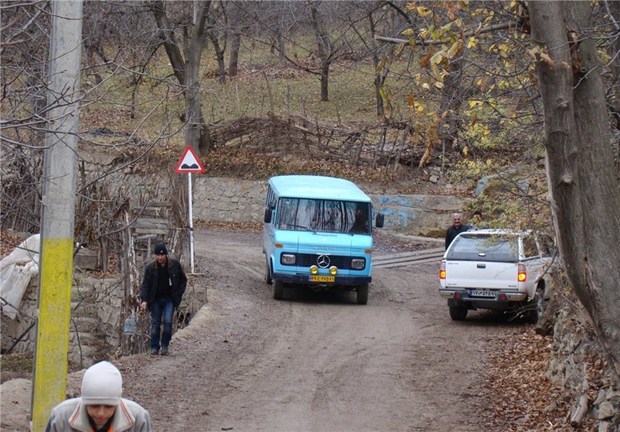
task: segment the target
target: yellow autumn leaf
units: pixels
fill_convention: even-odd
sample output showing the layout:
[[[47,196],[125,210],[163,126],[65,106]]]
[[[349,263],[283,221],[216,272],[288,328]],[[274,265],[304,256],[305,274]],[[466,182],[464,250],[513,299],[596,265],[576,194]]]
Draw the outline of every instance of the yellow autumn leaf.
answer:
[[[469,151],[468,146],[464,146],[466,147],[463,147],[462,152],[465,156],[467,155]]]
[[[437,80],[434,84],[436,88],[441,89],[443,89],[444,85],[443,82],[438,81]]]
[[[437,66],[438,65],[432,64],[431,66],[431,70],[434,77],[439,81],[443,81],[443,75]]]
[[[478,42],[476,38],[473,36],[471,36],[468,40],[467,44],[467,48],[473,48],[477,47]]]
[[[409,107],[413,107],[415,105],[415,101],[413,93],[410,92],[407,97],[407,102]]]
[[[449,49],[447,54],[448,58],[453,58],[460,50],[462,46],[462,44],[461,40],[457,40]]]
[[[500,55],[503,57],[507,57],[509,53],[510,50],[510,46],[508,44],[504,43],[500,43],[498,47],[500,52]]]
[[[450,31],[453,24],[453,22],[449,22],[440,28],[442,30],[440,31],[446,32]]]
[[[403,31],[400,33],[404,36],[413,36],[414,34],[414,30],[410,28],[408,28]]]
[[[430,61],[432,65],[436,65],[440,64],[445,54],[443,50],[436,53],[431,57]]]
[[[430,85],[429,84],[425,82],[425,83],[422,84],[421,87],[426,90],[429,90],[430,89]]]
[[[426,7],[422,6],[417,6],[416,9],[418,13],[421,17],[426,17],[432,14],[432,10]]]

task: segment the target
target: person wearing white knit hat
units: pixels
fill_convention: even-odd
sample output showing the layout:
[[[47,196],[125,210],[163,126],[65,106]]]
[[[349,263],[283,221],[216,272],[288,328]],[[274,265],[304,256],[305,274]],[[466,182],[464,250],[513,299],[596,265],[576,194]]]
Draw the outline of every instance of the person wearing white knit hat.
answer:
[[[64,432],[68,431],[89,432],[151,432],[151,421],[149,412],[135,402],[122,398],[122,377],[119,370],[111,362],[103,361],[89,367],[83,375],[80,397],[67,400],[59,404],[53,409],[46,428],[46,432]]]

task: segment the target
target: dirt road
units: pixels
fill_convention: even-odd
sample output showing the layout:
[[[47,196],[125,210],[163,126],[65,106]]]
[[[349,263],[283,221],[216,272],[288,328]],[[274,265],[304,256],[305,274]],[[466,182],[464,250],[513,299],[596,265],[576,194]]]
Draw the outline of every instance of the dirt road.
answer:
[[[140,355],[121,359],[127,396],[140,402],[150,410],[157,431],[355,431],[429,431],[476,432],[489,430],[475,413],[487,404],[481,393],[487,341],[501,336],[511,326],[494,322],[492,317],[473,313],[466,323],[453,323],[449,318],[446,304],[437,296],[436,263],[375,269],[368,305],[357,305],[353,293],[286,292],[284,301],[273,300],[271,288],[263,282],[263,262],[260,233],[196,230],[196,271],[207,268],[207,276],[199,280],[208,284],[208,303],[186,328],[175,334],[169,356]],[[384,245],[381,255],[393,253]]]

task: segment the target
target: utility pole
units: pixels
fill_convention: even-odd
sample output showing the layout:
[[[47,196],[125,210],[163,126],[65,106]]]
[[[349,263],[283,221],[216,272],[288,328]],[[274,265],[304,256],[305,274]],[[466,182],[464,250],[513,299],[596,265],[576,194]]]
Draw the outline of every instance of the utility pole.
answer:
[[[73,270],[74,229],[79,105],[82,35],[83,0],[52,0],[52,25],[49,64],[47,130],[45,138],[40,259],[37,325],[31,412],[33,432],[44,432],[51,409],[66,398],[66,393]]]

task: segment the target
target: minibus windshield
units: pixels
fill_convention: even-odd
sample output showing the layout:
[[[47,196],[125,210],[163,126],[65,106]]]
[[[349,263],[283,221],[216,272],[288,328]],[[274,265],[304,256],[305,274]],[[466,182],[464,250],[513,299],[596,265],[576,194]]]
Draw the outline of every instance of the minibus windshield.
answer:
[[[282,197],[279,201],[276,222],[277,229],[287,230],[316,231],[361,234],[370,234],[370,220],[371,208],[369,202],[359,202]]]

